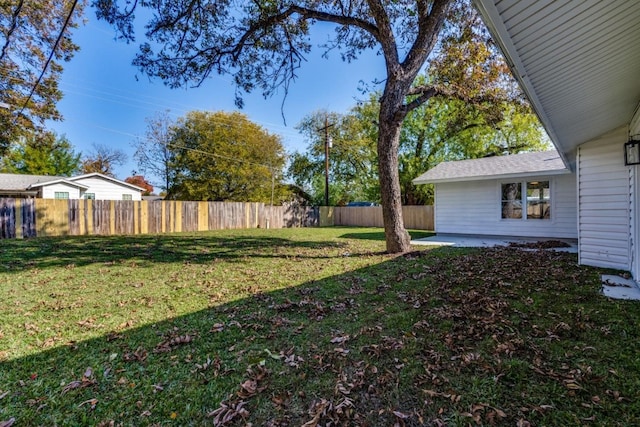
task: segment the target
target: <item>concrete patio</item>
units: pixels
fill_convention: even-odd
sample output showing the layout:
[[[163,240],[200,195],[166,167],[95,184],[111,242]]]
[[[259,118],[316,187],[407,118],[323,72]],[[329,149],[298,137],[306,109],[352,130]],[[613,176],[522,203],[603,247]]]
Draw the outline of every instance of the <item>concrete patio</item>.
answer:
[[[484,247],[507,246],[511,244],[517,244],[521,245],[532,244],[551,240],[556,241],[560,241],[570,246],[566,247],[550,248],[554,250],[572,253],[577,253],[578,248],[576,239],[545,239],[499,236],[456,235],[438,234],[438,235],[420,239],[412,240],[410,244],[417,245],[442,246],[465,247]]]

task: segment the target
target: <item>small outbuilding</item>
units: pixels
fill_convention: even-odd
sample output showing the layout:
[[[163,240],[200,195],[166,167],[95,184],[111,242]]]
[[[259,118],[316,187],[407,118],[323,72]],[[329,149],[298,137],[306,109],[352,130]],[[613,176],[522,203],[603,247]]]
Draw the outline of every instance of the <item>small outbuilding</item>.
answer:
[[[577,225],[576,184],[575,175],[566,167],[556,151],[546,151],[441,163],[414,180],[415,184],[435,184],[435,206],[434,213],[435,229],[437,233],[528,237],[578,239]]]

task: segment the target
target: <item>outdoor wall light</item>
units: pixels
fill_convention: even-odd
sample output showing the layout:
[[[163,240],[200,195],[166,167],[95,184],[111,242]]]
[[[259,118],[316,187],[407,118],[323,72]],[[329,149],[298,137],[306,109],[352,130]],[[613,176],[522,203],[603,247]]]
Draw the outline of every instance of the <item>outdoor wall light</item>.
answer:
[[[626,143],[624,144],[625,150],[625,165],[633,165],[640,164],[640,140],[635,140],[631,139]]]

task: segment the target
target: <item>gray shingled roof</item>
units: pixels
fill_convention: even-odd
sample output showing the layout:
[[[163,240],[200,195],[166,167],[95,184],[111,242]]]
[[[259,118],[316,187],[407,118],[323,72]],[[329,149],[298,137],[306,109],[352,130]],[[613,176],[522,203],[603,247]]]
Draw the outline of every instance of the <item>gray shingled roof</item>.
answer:
[[[52,176],[31,175],[9,174],[0,174],[0,189],[5,190],[27,190],[31,185],[39,183],[63,179],[66,177]]]
[[[553,151],[526,153],[504,156],[499,156],[459,161],[443,162],[413,180],[413,184],[421,184],[443,182],[467,181],[520,176],[551,175],[570,173],[564,164],[557,151]]]

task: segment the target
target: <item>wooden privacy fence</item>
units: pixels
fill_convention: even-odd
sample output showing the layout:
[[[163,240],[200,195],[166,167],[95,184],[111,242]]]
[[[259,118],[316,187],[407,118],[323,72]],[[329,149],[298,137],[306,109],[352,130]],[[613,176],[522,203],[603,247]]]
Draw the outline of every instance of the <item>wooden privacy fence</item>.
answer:
[[[293,205],[285,206],[270,206],[263,203],[207,202],[177,201],[152,201],[66,200],[38,199],[8,199],[0,199],[0,238],[14,238],[44,236],[79,235],[114,235],[198,231],[237,228],[276,228],[317,226],[319,222],[318,209]]]
[[[372,207],[322,207],[321,211],[320,226],[340,225],[345,226],[358,226],[383,227],[382,209],[379,205]],[[404,223],[406,229],[434,230],[434,213],[433,206],[402,206]]]

